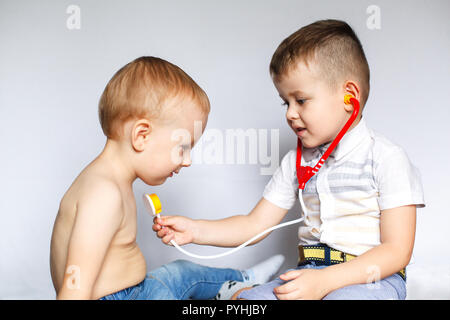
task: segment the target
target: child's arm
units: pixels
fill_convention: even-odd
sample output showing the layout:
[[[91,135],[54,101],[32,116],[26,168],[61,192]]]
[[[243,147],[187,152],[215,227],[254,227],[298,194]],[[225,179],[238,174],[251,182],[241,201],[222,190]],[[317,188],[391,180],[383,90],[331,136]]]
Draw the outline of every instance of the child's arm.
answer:
[[[153,230],[157,232],[158,237],[162,238],[162,241],[167,244],[173,239],[180,245],[193,242],[197,244],[227,247],[234,247],[239,245],[248,240],[260,232],[281,222],[288,210],[281,208],[262,198],[248,215],[238,215],[219,220],[193,220],[185,217],[177,216],[163,216],[154,220]],[[267,234],[252,243],[253,244],[259,242],[267,236]]]
[[[57,295],[57,299],[91,299],[93,288],[103,263],[104,258],[113,237],[119,228],[122,220],[123,214],[121,207],[121,195],[119,190],[114,184],[107,182],[96,182],[83,198],[80,199],[77,205],[77,211],[69,243],[64,279],[61,287]]]
[[[298,299],[302,298],[311,299],[320,299],[330,292],[348,285],[370,283],[373,281],[380,280],[393,274],[399,271],[408,265],[412,254],[415,236],[416,218],[416,205],[409,205],[381,211],[380,224],[380,245],[369,250],[353,260],[343,263],[327,267],[320,270],[300,270],[292,271],[280,276],[284,280],[293,280],[286,284],[275,289],[274,291],[279,299]]]

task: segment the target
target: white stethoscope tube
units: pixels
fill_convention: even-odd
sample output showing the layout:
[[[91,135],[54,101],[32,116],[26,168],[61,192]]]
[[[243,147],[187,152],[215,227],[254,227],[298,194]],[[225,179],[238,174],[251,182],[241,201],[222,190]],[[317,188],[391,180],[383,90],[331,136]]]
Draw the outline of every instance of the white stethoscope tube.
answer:
[[[302,216],[301,218],[287,222],[276,225],[265,230],[243,243],[239,246],[223,253],[214,255],[199,255],[191,253],[187,251],[182,248],[173,240],[169,241],[173,246],[181,252],[188,256],[199,259],[214,259],[226,256],[232,254],[245,247],[249,244],[267,233],[277,229],[298,223],[299,223],[305,219]],[[304,216],[306,216],[306,209],[305,205],[303,201],[302,193],[302,189],[299,189],[299,196],[301,207],[303,211]],[[157,217],[160,218],[160,214],[157,214]]]

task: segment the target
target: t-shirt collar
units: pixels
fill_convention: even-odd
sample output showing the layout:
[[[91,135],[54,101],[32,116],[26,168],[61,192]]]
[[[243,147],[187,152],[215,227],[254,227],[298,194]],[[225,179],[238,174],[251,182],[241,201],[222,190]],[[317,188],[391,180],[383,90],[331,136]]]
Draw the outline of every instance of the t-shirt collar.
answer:
[[[361,117],[360,121],[352,130],[347,132],[330,155],[330,158],[334,158],[336,161],[340,159],[350,152],[364,140],[364,139],[369,133],[368,129],[365,122],[364,117]],[[302,152],[304,160],[308,162],[316,158],[320,158],[326,151],[332,142],[330,142],[314,148],[303,148],[303,152]]]

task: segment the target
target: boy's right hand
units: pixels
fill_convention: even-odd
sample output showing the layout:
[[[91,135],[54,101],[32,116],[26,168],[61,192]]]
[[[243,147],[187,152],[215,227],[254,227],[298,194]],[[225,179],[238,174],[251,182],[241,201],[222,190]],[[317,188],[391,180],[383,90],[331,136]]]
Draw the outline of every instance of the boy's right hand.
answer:
[[[169,245],[171,240],[175,240],[178,245],[182,245],[190,243],[194,241],[194,232],[195,224],[194,220],[181,216],[164,216],[160,218],[155,217],[153,221],[154,223],[152,229],[156,232],[158,237],[162,239],[162,242]]]

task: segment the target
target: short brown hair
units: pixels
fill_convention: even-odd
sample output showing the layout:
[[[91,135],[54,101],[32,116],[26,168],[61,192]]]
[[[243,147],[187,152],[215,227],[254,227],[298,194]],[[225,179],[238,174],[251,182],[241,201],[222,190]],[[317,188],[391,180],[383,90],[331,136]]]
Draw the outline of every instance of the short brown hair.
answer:
[[[116,72],[106,86],[99,102],[99,117],[101,126],[104,133],[109,139],[117,139],[121,136],[122,124],[131,119],[137,118],[159,119],[162,115],[165,104],[171,99],[180,97],[192,99],[205,113],[209,113],[210,105],[207,95],[190,76],[177,66],[160,58],[148,56],[144,56],[136,59],[126,65]]]
[[[318,21],[303,27],[281,42],[273,55],[270,65],[270,72],[272,76],[280,76],[290,71],[300,61],[304,62],[308,67],[308,62],[313,61],[317,63],[320,75],[329,85],[333,89],[337,89],[339,83],[350,79],[348,77],[355,77],[359,84],[361,89],[361,99],[360,103],[363,107],[368,99],[370,88],[370,72],[367,60],[361,43],[352,28],[344,21],[327,19]]]

